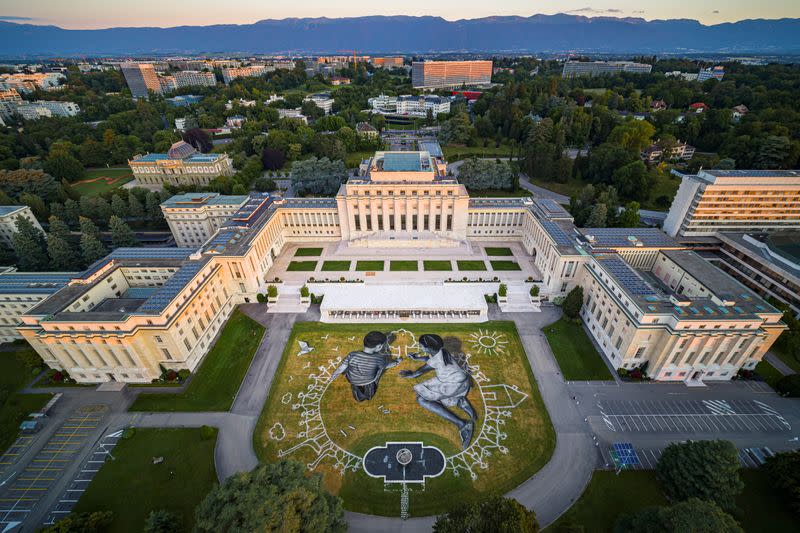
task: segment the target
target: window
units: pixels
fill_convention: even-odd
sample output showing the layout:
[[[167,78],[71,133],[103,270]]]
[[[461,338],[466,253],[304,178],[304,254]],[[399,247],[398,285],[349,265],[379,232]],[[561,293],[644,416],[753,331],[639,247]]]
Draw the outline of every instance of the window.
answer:
[[[161,349],[164,356],[166,360],[172,360],[172,357],[168,350],[165,348],[163,348]]]
[[[158,343],[162,343],[163,341],[161,337],[159,336],[154,336],[155,341]]]
[[[634,356],[635,358],[639,358],[643,356],[646,350],[646,346],[643,346],[638,348]]]

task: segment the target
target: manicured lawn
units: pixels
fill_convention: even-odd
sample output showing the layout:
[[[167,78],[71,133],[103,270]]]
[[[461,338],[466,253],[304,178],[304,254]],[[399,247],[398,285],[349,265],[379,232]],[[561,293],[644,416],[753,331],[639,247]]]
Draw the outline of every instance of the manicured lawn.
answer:
[[[133,180],[133,175],[129,167],[123,168],[109,168],[87,169],[85,172],[84,178],[71,184],[74,191],[82,196],[94,196],[115,189],[132,180]]]
[[[390,261],[390,271],[418,271],[418,261]]]
[[[370,157],[374,156],[374,151],[359,151],[347,153],[345,160],[345,164],[347,168],[356,168],[360,166],[361,161]]]
[[[384,271],[384,261],[366,260],[361,261],[357,261],[355,271]]]
[[[562,318],[543,330],[565,379],[577,381],[590,380],[610,380],[612,377],[600,354],[596,350],[581,326]]]
[[[766,360],[762,360],[755,366],[755,372],[765,380],[770,386],[774,388],[776,383],[784,376]]]
[[[0,355],[0,391],[6,391],[8,394],[7,398],[0,397],[0,455],[17,439],[19,424],[32,412],[40,409],[51,399],[52,394],[22,394],[17,392],[24,388],[34,377],[30,369],[25,366],[15,351],[2,351]],[[32,351],[31,347],[23,349]]]
[[[140,533],[143,529],[145,520],[151,511],[163,509],[182,517],[181,531],[191,531],[194,521],[195,508],[217,482],[214,461],[216,434],[204,440],[200,428],[186,428],[154,429],[137,428],[131,438],[121,440],[113,451],[114,459],[106,462],[81,496],[74,512],[113,511],[113,521],[108,531],[116,533]],[[155,457],[163,457],[163,462],[152,464]]]
[[[499,148],[491,141],[488,147],[479,146],[472,147],[452,145],[442,146],[444,158],[449,162],[454,162],[461,159],[473,157],[486,158],[494,158],[498,157],[502,159],[507,159],[510,154],[510,147],[502,145]]]
[[[350,269],[351,261],[324,261],[320,271],[347,271]]]
[[[490,261],[493,270],[500,271],[518,271],[522,269],[519,264],[514,261],[492,260],[494,261]]]
[[[306,247],[302,248],[298,248],[293,256],[299,257],[320,256],[322,253],[323,248],[309,248]]]
[[[165,393],[141,394],[131,407],[131,411],[228,411],[232,403],[264,333],[264,327],[236,309],[229,319],[215,344],[207,355],[184,392],[175,394]]]
[[[316,380],[307,368],[319,368],[326,373],[332,353],[342,356],[361,347],[364,335],[375,328],[375,324],[338,324],[296,322],[287,343],[254,434],[254,449],[261,461],[275,461],[280,453],[287,459],[311,464],[320,452],[315,443],[327,437],[338,447],[360,458],[372,447],[391,441],[421,441],[438,447],[447,457],[462,451],[456,427],[420,407],[415,400],[413,385],[430,378],[432,374],[415,379],[403,378],[400,371],[418,368],[422,364],[406,358],[383,375],[374,398],[368,401],[355,402],[347,379],[340,377],[327,385],[318,401],[306,393]],[[436,514],[446,511],[458,502],[482,500],[491,495],[504,494],[530,477],[548,462],[555,444],[555,435],[514,324],[509,321],[492,321],[479,324],[380,324],[383,331],[397,331],[391,346],[393,354],[406,354],[424,332],[442,335],[451,350],[471,352],[470,364],[478,366],[487,379],[484,395],[475,383],[467,396],[476,411],[477,422],[470,450],[479,454],[482,465],[472,464],[473,479],[464,463],[456,476],[449,468],[441,475],[426,482],[425,490],[410,490],[410,513],[415,516]],[[313,471],[323,473],[323,485],[343,498],[345,507],[350,510],[397,517],[400,493],[384,489],[384,481],[368,477],[360,467],[340,474],[336,467],[338,457],[328,456],[321,459]],[[493,437],[476,440],[479,434],[492,435],[494,422],[487,415],[487,405],[508,407],[501,426],[503,452],[489,444]],[[328,437],[314,433],[315,442],[307,442],[305,422],[310,409],[316,409]],[[306,342],[316,350],[301,357],[296,356],[299,339]],[[486,446],[482,452],[477,451],[477,446]]]
[[[760,469],[740,469],[740,476],[745,485],[743,492],[737,497],[736,501],[739,512],[733,514],[747,532],[777,532],[797,530],[797,516],[792,513],[787,503],[787,495],[774,487],[766,470]]]
[[[783,350],[774,347],[770,349],[770,352],[777,356],[779,359],[795,371],[795,372],[800,373],[800,353],[796,354],[787,353]]]
[[[441,260],[423,260],[424,271],[452,271],[452,266],[451,261]]]
[[[458,260],[457,265],[458,270],[463,271],[486,271],[487,269],[485,262],[480,260]]]
[[[667,505],[668,503],[659,486],[654,471],[641,471],[623,471],[618,476],[612,471],[595,471],[589,484],[583,494],[573,506],[552,525],[547,528],[546,532],[573,532],[577,531],[596,532],[612,532],[618,518],[624,514],[635,512],[645,507],[657,505]]]
[[[511,249],[506,247],[486,247],[485,249],[487,256],[513,256],[513,253]]]
[[[293,261],[288,264],[287,271],[291,272],[294,271],[301,271],[305,272],[309,271],[313,271],[316,269],[317,261]]]

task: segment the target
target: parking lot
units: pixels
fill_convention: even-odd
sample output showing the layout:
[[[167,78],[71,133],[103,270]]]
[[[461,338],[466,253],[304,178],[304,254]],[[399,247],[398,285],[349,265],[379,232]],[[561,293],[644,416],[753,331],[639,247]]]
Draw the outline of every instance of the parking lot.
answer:
[[[72,481],[58,500],[54,507],[48,514],[43,526],[50,526],[70,513],[77,503],[80,497],[87,488],[92,480],[108,458],[112,457],[112,451],[123,434],[121,430],[108,434],[100,439],[93,451],[75,475]]]
[[[644,448],[635,450],[640,464],[629,467],[625,469],[648,470],[652,470],[656,468],[658,461],[663,453],[663,448]],[[739,449],[738,452],[740,462],[743,468],[756,468],[760,466],[752,456],[744,449]],[[609,446],[601,446],[600,449],[606,468],[613,468],[614,462],[610,454]]]
[[[781,414],[767,404],[757,400],[692,400],[660,401],[625,401],[621,400],[609,401],[603,400],[596,402],[603,422],[609,430],[619,432],[682,433],[728,433],[785,432],[790,430],[791,426]]]
[[[14,442],[0,457],[0,481],[4,480],[8,471],[9,473],[20,457],[29,447],[36,437],[35,435],[20,435]]]
[[[98,426],[108,408],[103,405],[89,405],[79,409],[62,424],[26,467],[20,473],[8,472],[8,484],[0,489],[0,530],[9,529],[17,524],[23,523],[33,508],[54,484],[84,446],[87,438]]]

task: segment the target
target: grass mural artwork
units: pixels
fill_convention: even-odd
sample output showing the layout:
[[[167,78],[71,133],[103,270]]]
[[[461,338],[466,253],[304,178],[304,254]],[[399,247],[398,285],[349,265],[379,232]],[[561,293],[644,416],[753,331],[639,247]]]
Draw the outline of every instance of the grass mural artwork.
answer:
[[[446,458],[445,471],[421,484],[406,484],[410,516],[430,515],[446,511],[454,501],[469,501],[507,492],[538,471],[548,460],[555,446],[554,432],[513,322],[498,321],[480,324],[412,324],[402,325],[295,323],[254,436],[256,452],[261,460],[270,461],[285,458],[303,462],[311,470],[323,473],[325,486],[343,498],[346,508],[360,512],[392,516],[400,515],[401,487],[367,475],[363,467],[363,457],[370,450],[390,442],[417,442],[439,449]],[[464,451],[457,427],[419,405],[413,387],[436,376],[433,371],[415,378],[402,377],[401,372],[417,370],[422,363],[408,357],[421,351],[417,341],[425,332],[441,336],[447,349],[471,375],[472,385],[467,397],[477,414],[474,434]],[[364,335],[373,330],[395,334],[388,350],[400,364],[384,370],[373,398],[359,402],[354,399],[350,383],[342,376],[331,381],[331,376],[349,352],[363,349]],[[299,340],[315,349],[300,356]],[[466,418],[465,414],[454,408],[455,415]]]

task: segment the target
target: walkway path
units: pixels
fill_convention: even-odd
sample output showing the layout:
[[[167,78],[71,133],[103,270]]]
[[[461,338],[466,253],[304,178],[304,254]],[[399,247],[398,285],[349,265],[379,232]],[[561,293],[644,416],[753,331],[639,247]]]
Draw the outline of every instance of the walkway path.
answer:
[[[769,363],[784,376],[785,376],[797,373],[779,358],[778,356],[771,352],[767,352],[765,356],[766,361]]]

